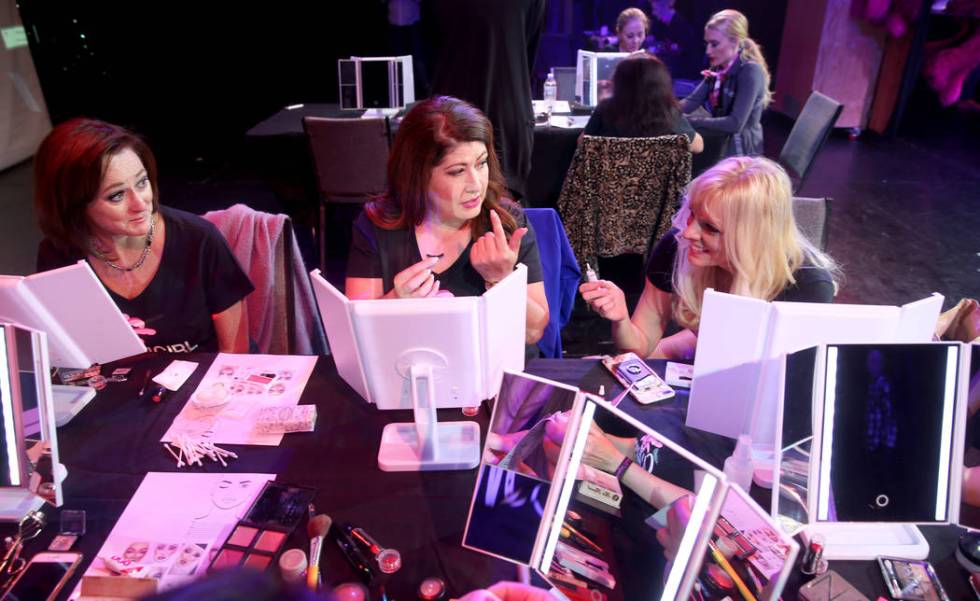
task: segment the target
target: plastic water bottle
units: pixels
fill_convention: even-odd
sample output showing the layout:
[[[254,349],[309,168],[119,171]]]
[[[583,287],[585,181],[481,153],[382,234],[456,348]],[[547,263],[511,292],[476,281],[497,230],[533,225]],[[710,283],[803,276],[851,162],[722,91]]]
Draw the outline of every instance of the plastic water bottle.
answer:
[[[548,116],[550,117],[554,109],[554,105],[557,99],[557,83],[553,72],[549,72],[543,86],[543,96]]]
[[[725,460],[723,471],[729,481],[739,485],[746,491],[749,491],[751,486],[753,473],[753,465],[751,455],[751,436],[743,434],[738,437],[737,443],[733,454]]]

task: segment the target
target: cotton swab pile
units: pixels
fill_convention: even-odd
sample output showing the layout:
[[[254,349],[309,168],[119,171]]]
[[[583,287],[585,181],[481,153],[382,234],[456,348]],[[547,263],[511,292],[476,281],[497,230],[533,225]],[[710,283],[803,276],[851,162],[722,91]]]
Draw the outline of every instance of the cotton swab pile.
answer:
[[[183,434],[177,434],[170,443],[164,442],[163,446],[177,462],[177,468],[194,465],[202,466],[201,458],[206,457],[227,467],[226,458],[238,458],[237,454],[218,447],[212,442],[200,438],[196,438]]]

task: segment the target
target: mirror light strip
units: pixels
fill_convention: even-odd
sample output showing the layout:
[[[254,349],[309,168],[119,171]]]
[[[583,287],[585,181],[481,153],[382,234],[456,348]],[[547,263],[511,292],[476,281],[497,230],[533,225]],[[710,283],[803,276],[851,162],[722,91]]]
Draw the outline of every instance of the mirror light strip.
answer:
[[[956,398],[956,381],[958,372],[959,350],[958,346],[950,346],[947,350],[947,355],[943,404],[943,413],[941,425],[941,436],[935,517],[936,521],[944,521],[946,517],[949,490],[951,441],[953,426],[953,414]]]
[[[828,520],[830,487],[831,482],[830,477],[832,458],[833,431],[836,396],[836,383],[838,363],[838,347],[827,347],[826,370],[821,441],[819,465],[818,505],[817,520]]]

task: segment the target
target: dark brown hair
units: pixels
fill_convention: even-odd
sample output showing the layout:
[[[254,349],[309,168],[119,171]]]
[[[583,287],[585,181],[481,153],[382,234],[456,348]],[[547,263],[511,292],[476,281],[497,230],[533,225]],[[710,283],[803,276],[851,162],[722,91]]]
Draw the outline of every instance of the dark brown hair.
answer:
[[[153,153],[142,139],[134,133],[122,127],[98,120],[75,118],[57,125],[43,140],[34,158],[34,202],[36,217],[42,233],[59,248],[86,249],[89,229],[84,210],[98,195],[110,158],[126,149],[130,149],[137,154],[146,169],[153,192],[153,212],[158,210],[157,166]]]
[[[610,119],[619,131],[627,135],[647,137],[669,133],[675,120],[680,116],[679,104],[674,95],[672,81],[669,70],[663,62],[655,56],[645,53],[636,53],[619,62],[613,74],[613,96],[608,101]]]
[[[383,229],[406,229],[421,224],[426,210],[428,188],[432,171],[457,144],[469,142],[481,142],[486,146],[488,157],[489,183],[480,214],[471,221],[471,231],[473,239],[491,230],[490,210],[495,208],[507,234],[512,233],[517,227],[513,215],[514,203],[505,198],[505,183],[494,147],[492,126],[485,115],[467,102],[449,96],[437,96],[418,102],[401,121],[387,164],[387,190],[385,194],[367,205],[366,212],[374,224]]]

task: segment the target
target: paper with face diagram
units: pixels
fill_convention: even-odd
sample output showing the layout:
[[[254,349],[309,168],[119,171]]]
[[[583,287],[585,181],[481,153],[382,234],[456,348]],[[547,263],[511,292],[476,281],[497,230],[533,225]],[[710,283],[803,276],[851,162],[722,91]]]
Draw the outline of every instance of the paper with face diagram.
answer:
[[[204,575],[214,553],[255,500],[266,481],[275,479],[275,474],[247,473],[226,473],[204,474],[149,472],[145,477],[86,572],[85,576],[111,576],[121,572],[158,579],[160,591],[172,588]],[[69,598],[77,599],[81,593],[78,587]]]
[[[204,439],[216,444],[247,444],[275,446],[281,442],[283,433],[267,433],[256,427],[259,414],[264,408],[296,406],[316,364],[317,356],[261,355],[243,355],[222,353],[217,355],[201,382],[163,437],[161,442],[170,442],[181,436]]]

